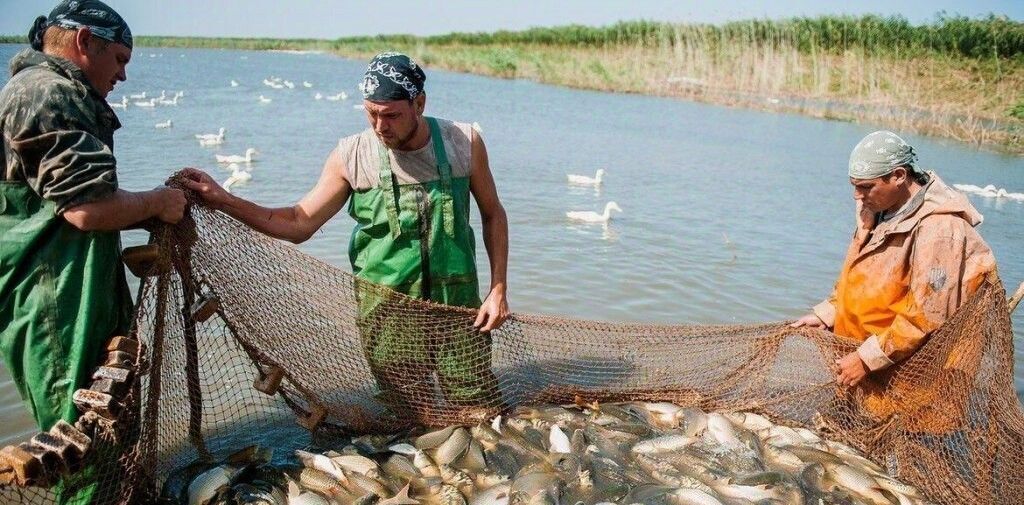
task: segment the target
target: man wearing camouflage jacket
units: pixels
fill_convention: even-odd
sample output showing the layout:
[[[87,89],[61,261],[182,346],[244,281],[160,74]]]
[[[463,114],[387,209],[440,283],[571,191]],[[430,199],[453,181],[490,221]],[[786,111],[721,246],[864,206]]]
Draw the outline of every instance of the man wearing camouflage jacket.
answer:
[[[180,189],[162,188],[141,192],[119,190],[113,148],[113,133],[121,125],[105,99],[117,82],[126,80],[125,69],[132,52],[131,32],[117,13],[98,0],[65,0],[46,17],[38,17],[29,35],[32,46],[10,60],[11,79],[0,93],[0,130],[4,134],[0,159],[0,339],[0,355],[41,430],[47,430],[60,419],[73,423],[79,417],[72,400],[73,392],[86,384],[109,338],[127,331],[131,315],[131,302],[120,257],[120,230],[151,218],[173,223],[181,219],[187,201]],[[89,489],[75,497],[61,497],[61,501],[91,502]]]

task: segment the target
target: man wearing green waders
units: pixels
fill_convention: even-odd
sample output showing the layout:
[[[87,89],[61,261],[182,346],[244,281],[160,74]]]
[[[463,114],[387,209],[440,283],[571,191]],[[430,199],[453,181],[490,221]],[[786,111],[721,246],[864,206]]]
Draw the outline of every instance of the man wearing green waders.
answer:
[[[48,16],[38,16],[29,33],[30,48],[19,53],[10,60],[11,79],[0,92],[0,130],[3,134],[3,148],[0,154],[0,333],[0,349],[5,365],[41,430],[47,430],[60,419],[72,423],[79,417],[71,397],[76,389],[84,387],[100,361],[108,339],[129,330],[131,302],[120,257],[120,230],[153,217],[172,223],[181,219],[186,203],[182,190],[163,188],[145,192],[129,192],[119,189],[113,151],[113,133],[121,125],[105,99],[116,83],[126,79],[125,68],[132,54],[132,37],[128,26],[117,13],[98,0],[60,2]],[[87,468],[78,474],[73,485],[57,490],[61,502],[92,503],[94,491]]]
[[[421,414],[431,407],[415,401],[432,393],[431,377],[434,373],[447,403],[483,414],[501,402],[492,370],[489,333],[507,319],[506,278],[508,240],[507,221],[488,164],[484,142],[470,125],[423,116],[426,100],[423,87],[426,77],[422,69],[405,54],[381,53],[371,60],[361,85],[370,129],[342,139],[326,160],[319,182],[296,206],[273,209],[262,207],[227,193],[209,175],[197,170],[187,170],[188,187],[198,192],[210,206],[223,211],[264,234],[298,243],[307,240],[349,201],[349,213],[357,222],[348,248],[354,275],[370,284],[357,289],[359,312],[358,323],[367,359],[381,391],[380,397],[397,414],[415,414],[404,409],[418,406]],[[412,297],[455,306],[479,308],[473,328],[441,327],[425,324],[379,285]],[[470,196],[474,196],[481,214],[483,236],[490,263],[491,287],[483,301],[479,298],[474,235],[469,223]]]

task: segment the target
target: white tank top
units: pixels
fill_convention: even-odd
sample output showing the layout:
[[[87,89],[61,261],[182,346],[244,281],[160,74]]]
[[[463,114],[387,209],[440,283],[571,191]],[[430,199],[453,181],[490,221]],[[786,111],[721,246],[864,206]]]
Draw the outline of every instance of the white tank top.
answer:
[[[349,181],[354,190],[360,191],[377,187],[379,180],[379,170],[380,160],[378,150],[379,141],[372,129],[367,129],[362,132],[341,139],[336,148],[347,170]],[[388,150],[394,175],[399,185],[430,182],[439,178],[432,141],[421,148],[411,151]],[[472,125],[465,123],[458,123],[438,118],[438,122],[452,173],[452,178],[469,177],[471,170],[471,145]]]

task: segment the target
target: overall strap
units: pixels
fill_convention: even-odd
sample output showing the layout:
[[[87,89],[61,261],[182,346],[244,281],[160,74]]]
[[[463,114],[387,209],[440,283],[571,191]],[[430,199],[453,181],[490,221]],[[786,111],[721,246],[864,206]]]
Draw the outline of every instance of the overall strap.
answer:
[[[398,238],[401,234],[401,228],[397,210],[398,206],[398,202],[396,194],[396,188],[397,182],[393,175],[389,152],[382,142],[378,138],[377,142],[379,158],[379,184],[384,193],[385,204],[389,225],[393,238]]]
[[[439,125],[435,117],[426,117],[429,127],[435,156],[441,184],[442,211],[444,231],[450,237],[454,237],[454,206],[451,185],[451,167],[447,157],[445,148]]]

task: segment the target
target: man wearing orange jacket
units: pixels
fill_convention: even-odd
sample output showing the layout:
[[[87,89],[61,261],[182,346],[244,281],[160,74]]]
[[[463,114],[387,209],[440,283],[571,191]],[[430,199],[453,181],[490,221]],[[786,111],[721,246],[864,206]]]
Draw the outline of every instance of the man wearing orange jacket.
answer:
[[[857,386],[867,374],[885,369],[907,358],[923,345],[929,335],[957,310],[977,289],[987,275],[995,271],[996,263],[991,251],[974,227],[982,222],[982,217],[962,194],[948,186],[934,172],[922,172],[915,168],[917,157],[912,146],[890,131],[877,131],[866,136],[852,151],[849,164],[849,175],[857,205],[857,227],[838,280],[830,297],[792,325],[831,329],[835,334],[862,342],[857,350],[837,360],[839,371],[836,381],[841,385]]]

